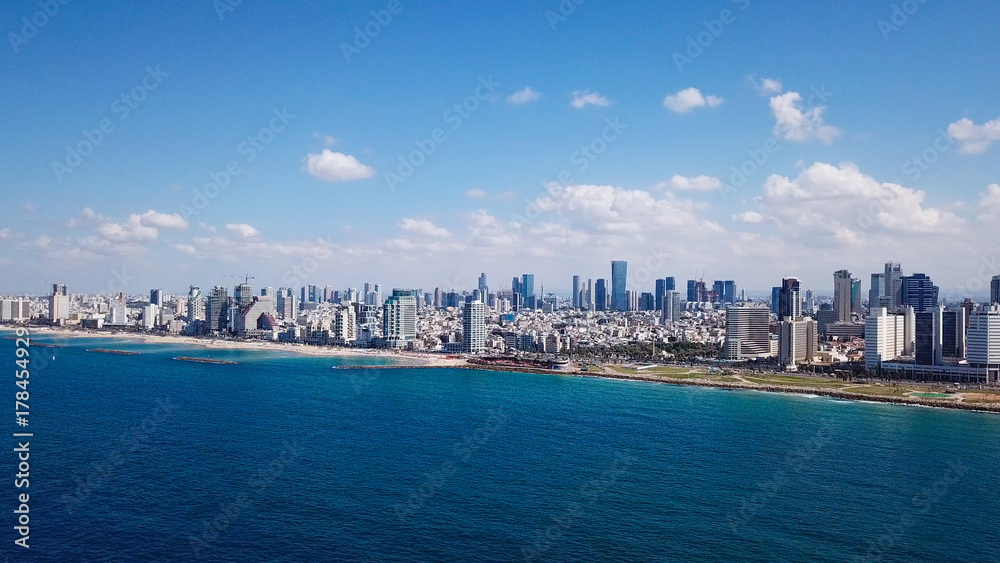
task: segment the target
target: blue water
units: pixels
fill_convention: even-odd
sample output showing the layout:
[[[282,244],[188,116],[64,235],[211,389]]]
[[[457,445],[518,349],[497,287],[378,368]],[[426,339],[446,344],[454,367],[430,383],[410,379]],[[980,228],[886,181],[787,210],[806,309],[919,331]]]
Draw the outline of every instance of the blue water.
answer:
[[[32,347],[35,368],[30,381],[30,551],[14,546],[15,472],[14,454],[8,449],[0,464],[8,476],[0,503],[5,519],[2,553],[14,561],[476,561],[1000,561],[997,519],[1000,507],[1000,416],[925,408],[583,378],[457,370],[334,370],[352,360],[295,356],[281,352],[214,351],[169,345],[39,337],[32,342],[60,342],[65,348]],[[180,354],[233,360],[239,365],[204,365],[171,360]],[[0,340],[0,363],[14,364],[13,340]],[[85,351],[97,347],[136,350],[137,356],[107,355]],[[8,369],[9,405],[16,389]],[[12,411],[5,428],[17,432]]]

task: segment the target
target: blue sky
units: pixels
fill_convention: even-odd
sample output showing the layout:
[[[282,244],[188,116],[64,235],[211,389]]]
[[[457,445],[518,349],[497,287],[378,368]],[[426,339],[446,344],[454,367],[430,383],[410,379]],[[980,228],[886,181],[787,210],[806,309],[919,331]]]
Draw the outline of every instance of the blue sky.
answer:
[[[69,2],[44,18],[37,0],[5,2],[0,24],[6,38],[0,54],[0,160],[6,213],[0,219],[1,292],[42,293],[46,282],[61,281],[80,291],[98,291],[124,276],[131,292],[233,283],[225,276],[251,272],[259,284],[359,286],[366,280],[390,286],[471,287],[482,270],[497,288],[521,272],[534,272],[549,290],[567,290],[570,276],[609,277],[612,258],[631,261],[631,288],[649,292],[656,276],[735,279],[743,288],[765,290],[790,274],[819,291],[830,290],[832,271],[847,267],[865,282],[886,260],[902,261],[905,272],[926,271],[944,288],[979,294],[983,278],[997,273],[995,223],[1000,216],[1000,76],[995,71],[1000,44],[1000,6],[995,2],[858,2],[783,3],[749,0],[676,3],[516,2],[431,7],[407,2],[280,2],[246,0],[226,10],[222,0],[177,1],[166,5]],[[70,172],[53,170],[104,121],[110,132]],[[201,210],[195,195],[233,160],[240,172]],[[435,150],[400,184],[389,177],[423,140]],[[734,186],[733,167],[754,171]],[[582,165],[580,146],[601,149]],[[254,154],[244,142],[263,131]],[[907,162],[920,155],[934,161],[921,167]],[[32,34],[24,19],[45,22]],[[365,25],[379,33],[356,38]],[[705,46],[688,53],[689,39]]]

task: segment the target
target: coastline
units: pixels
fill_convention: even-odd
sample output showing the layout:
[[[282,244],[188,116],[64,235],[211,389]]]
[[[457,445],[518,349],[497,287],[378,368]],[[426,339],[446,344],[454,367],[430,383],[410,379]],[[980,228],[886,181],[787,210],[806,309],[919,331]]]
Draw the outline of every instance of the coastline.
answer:
[[[556,370],[517,366],[473,364],[466,359],[444,357],[438,353],[377,350],[259,341],[233,341],[174,335],[113,333],[45,327],[33,327],[32,332],[72,338],[116,338],[147,343],[163,343],[195,346],[211,350],[253,350],[286,352],[311,357],[372,357],[402,360],[408,363],[399,365],[373,366],[341,366],[357,369],[450,368],[486,371],[601,378],[666,384],[682,386],[703,387],[785,394],[813,395],[852,401],[863,401],[1000,414],[1000,403],[968,403],[959,401],[910,396],[894,396],[855,392],[837,389],[756,383],[717,381],[699,378],[674,378],[666,375],[621,373],[605,369],[601,371]]]
[[[142,334],[79,330],[45,327],[31,327],[32,334],[49,334],[55,336],[73,338],[107,338],[129,340],[153,344],[159,343],[195,346],[211,350],[248,350],[286,352],[304,356],[321,357],[365,357],[393,359],[416,363],[415,367],[454,367],[466,360],[445,358],[433,353],[426,353],[326,346],[317,346],[295,343],[286,343],[266,341],[235,341],[166,334]]]

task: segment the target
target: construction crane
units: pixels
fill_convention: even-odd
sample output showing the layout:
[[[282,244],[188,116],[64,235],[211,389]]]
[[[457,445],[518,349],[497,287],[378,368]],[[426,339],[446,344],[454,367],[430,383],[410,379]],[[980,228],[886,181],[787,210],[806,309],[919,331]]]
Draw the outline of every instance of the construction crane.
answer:
[[[248,274],[246,274],[241,276],[237,275],[230,275],[225,277],[241,279],[240,278],[244,279],[244,284],[249,284],[249,280],[251,279],[255,279],[255,277]]]

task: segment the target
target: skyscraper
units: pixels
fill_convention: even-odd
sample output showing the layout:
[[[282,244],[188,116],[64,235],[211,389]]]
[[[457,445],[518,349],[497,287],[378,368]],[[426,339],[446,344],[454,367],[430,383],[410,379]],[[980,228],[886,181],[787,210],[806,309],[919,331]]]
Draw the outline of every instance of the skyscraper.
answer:
[[[777,316],[780,312],[780,305],[781,287],[776,286],[772,288],[771,299],[771,312]]]
[[[626,294],[627,280],[627,261],[612,261],[612,295],[611,299],[612,305],[612,309],[618,311],[625,311],[629,310],[629,305]]]
[[[668,291],[675,291],[676,289],[675,277],[666,277],[665,280],[666,285],[665,288]]]
[[[770,338],[769,334],[770,316],[768,309],[763,307],[743,305],[726,308],[726,314],[727,326],[724,347],[724,358],[732,360],[739,360],[770,356]]]
[[[698,282],[695,280],[687,280],[687,302],[698,302],[699,300],[697,291],[697,287]]]
[[[63,284],[53,284],[52,289],[52,293],[49,298],[49,321],[54,324],[59,324],[65,322],[69,316],[69,299],[67,286]]]
[[[991,284],[991,295],[990,304],[1000,304],[1000,275],[992,277]]]
[[[581,279],[579,275],[574,275],[572,278],[572,306],[575,310],[581,308],[581,292],[580,285]]]
[[[383,306],[383,331],[389,348],[406,348],[416,339],[416,307],[417,290],[393,289],[393,295],[388,298]]]
[[[675,322],[680,319],[681,312],[680,307],[681,297],[679,292],[672,290],[667,290],[664,295],[663,303],[663,307],[661,315],[661,322],[665,325],[671,325]]]
[[[725,281],[721,280],[714,280],[713,286],[714,302],[725,303]]]
[[[801,307],[802,303],[800,291],[800,281],[796,278],[784,278],[782,282],[779,295],[779,309],[778,313],[779,321],[792,321],[801,319]]]
[[[915,357],[917,365],[941,365],[943,358],[943,308],[934,308],[927,311],[916,313],[915,336]]]
[[[851,272],[847,270],[834,271],[834,311],[837,313],[837,322],[847,322],[851,320],[852,291],[853,281]]]
[[[737,300],[737,289],[735,281],[731,280],[724,281],[724,296],[723,303],[731,304],[735,304]]]
[[[882,307],[888,307],[890,303],[883,303],[883,300],[887,295],[885,291],[885,282],[886,278],[884,273],[876,273],[871,275],[871,286],[869,296],[869,314],[873,315],[878,313],[878,310]]]
[[[894,360],[903,353],[905,336],[905,320],[903,315],[889,314],[886,308],[878,308],[867,318],[865,326],[865,362],[867,368],[877,368],[881,366],[882,362]]]
[[[885,264],[885,296],[890,298],[890,306],[894,309],[902,306],[902,278],[901,265],[898,263],[889,262]]]
[[[862,311],[861,288],[862,290],[861,280],[857,278],[851,280],[851,311],[860,315]]]
[[[150,292],[150,297],[149,302],[159,307],[163,307],[163,294],[161,289],[151,289]]]
[[[522,298],[522,307],[525,308],[532,309],[536,308],[534,286],[535,278],[534,274],[523,274],[520,287]]]
[[[608,296],[605,279],[598,279],[595,284],[595,310],[600,311],[606,311],[608,308],[607,300]]]
[[[917,273],[911,276],[906,276],[901,278],[901,305],[906,306],[912,306],[917,313],[926,311],[931,308],[937,307],[938,301],[939,288],[933,284],[932,280],[926,275],[921,273]]]
[[[793,366],[799,363],[809,363],[813,361],[816,350],[817,338],[817,324],[815,320],[811,319],[788,320],[780,322],[779,333],[779,364],[783,366]]]
[[[252,304],[254,296],[251,285],[244,282],[235,286],[234,292],[234,296],[233,296],[237,309],[241,309],[251,304]]]
[[[489,294],[489,289],[487,280],[487,276],[484,271],[479,277],[478,284],[478,288],[483,299],[485,300]]]
[[[663,311],[663,303],[664,297],[666,290],[666,279],[657,279],[655,281],[654,302],[655,310],[659,311]]]
[[[474,300],[464,304],[462,321],[463,331],[462,352],[472,354],[480,354],[485,352],[486,330],[485,318],[486,316],[486,305],[480,301]]]
[[[209,333],[216,333],[224,331],[228,328],[229,310],[229,299],[226,288],[222,286],[215,286],[208,298],[206,303],[205,312],[207,322],[206,329]]]
[[[205,302],[200,287],[194,286],[193,285],[189,287],[188,303],[188,321],[201,320],[205,320]]]
[[[992,374],[990,380],[996,384],[1000,375],[1000,307],[992,306],[989,308],[972,314],[970,318],[968,337],[968,360],[970,364],[982,367],[989,367]]]

